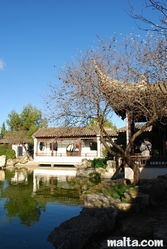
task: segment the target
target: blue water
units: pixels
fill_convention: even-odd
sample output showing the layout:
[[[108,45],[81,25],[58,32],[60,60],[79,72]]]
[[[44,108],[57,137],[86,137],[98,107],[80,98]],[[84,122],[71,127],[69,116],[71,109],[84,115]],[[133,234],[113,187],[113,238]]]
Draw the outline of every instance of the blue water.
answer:
[[[76,188],[70,190],[70,194],[68,197],[68,189],[66,189],[67,197],[68,200],[66,204],[66,198],[63,193],[63,198],[61,194],[64,190],[59,187],[57,191],[57,180],[55,186],[52,181],[52,190],[54,186],[55,188],[57,192],[50,194],[50,187],[47,179],[47,184],[42,181],[40,183],[39,191],[43,190],[37,194],[36,193],[32,195],[32,191],[33,179],[32,175],[29,175],[28,183],[25,184],[24,182],[12,184],[10,182],[10,176],[8,176],[8,179],[4,181],[0,181],[0,248],[5,249],[17,248],[18,249],[49,249],[54,248],[51,243],[46,240],[48,236],[55,227],[60,225],[64,221],[70,218],[78,215],[81,211],[82,205],[77,203],[77,193]],[[74,191],[75,198],[71,197]],[[56,197],[58,194],[60,198]]]

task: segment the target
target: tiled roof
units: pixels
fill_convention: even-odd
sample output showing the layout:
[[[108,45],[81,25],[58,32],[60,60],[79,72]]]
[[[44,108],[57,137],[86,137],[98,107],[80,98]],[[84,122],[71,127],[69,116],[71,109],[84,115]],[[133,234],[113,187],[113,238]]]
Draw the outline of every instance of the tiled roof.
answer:
[[[118,133],[122,132],[126,132],[126,128],[127,130],[126,126],[121,128],[120,127],[117,131]],[[145,131],[149,131],[148,132],[152,131],[152,128],[154,127],[150,126],[146,128]],[[142,125],[136,125],[135,128],[135,130],[137,130],[141,129]]]
[[[36,131],[33,135],[33,137],[70,137],[74,137],[91,136],[95,136],[99,134],[99,130],[98,127],[92,126],[87,126],[85,127],[67,127],[49,128],[41,128]],[[110,129],[106,129],[106,130],[110,136],[117,136],[117,131],[111,128]]]

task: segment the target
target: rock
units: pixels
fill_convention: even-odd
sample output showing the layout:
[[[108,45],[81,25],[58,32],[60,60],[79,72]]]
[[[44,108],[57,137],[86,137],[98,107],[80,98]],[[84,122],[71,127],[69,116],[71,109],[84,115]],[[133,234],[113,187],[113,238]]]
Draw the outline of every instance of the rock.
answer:
[[[111,167],[113,166],[108,165],[106,168],[107,173],[108,172],[113,176],[115,174],[116,170],[116,168]]]
[[[109,196],[107,196],[103,194],[85,194],[87,195],[83,195],[83,197],[84,207],[93,208],[98,208],[111,207],[113,208],[115,204],[115,203],[119,203],[122,202],[118,199],[115,199]]]
[[[83,168],[78,168],[76,172],[76,176],[79,177],[88,177],[89,179],[90,175],[90,174],[94,174],[95,173],[95,169],[93,168],[85,168],[87,169]]]
[[[129,189],[125,191],[124,196],[125,197],[127,202],[133,203],[137,203],[141,208],[147,207],[149,204],[149,196],[148,194],[140,193],[139,191],[139,187],[134,187],[136,188],[129,188]]]
[[[153,232],[154,239],[160,239],[161,241],[161,238],[166,245],[167,243],[167,224],[157,224],[156,226],[155,224],[154,230],[154,234]]]
[[[91,167],[91,162],[90,162],[85,158],[86,159],[82,159],[81,163],[75,164],[74,163],[74,167],[78,169],[78,168],[81,169],[86,169]]]
[[[131,201],[131,200],[135,199],[138,195],[139,194],[139,190],[138,185],[137,187],[131,188],[129,188],[129,189],[125,191],[124,195],[126,199]]]
[[[130,184],[130,183],[129,179],[123,179],[125,178],[121,179],[123,178],[119,179],[112,179],[111,184],[111,186],[116,186],[114,185],[121,184],[126,185]]]
[[[122,202],[120,203],[115,203],[114,206],[118,209],[118,213],[119,217],[123,217],[131,215],[129,214],[139,213],[140,209],[138,205],[136,204],[126,203],[122,203]]]
[[[90,177],[89,173],[95,174],[97,173],[101,175],[101,178],[110,178],[114,176],[116,172],[116,161],[112,160],[107,161],[107,165],[106,169],[102,168],[103,167],[95,168],[91,168],[91,162],[90,162],[86,159],[82,159],[82,162],[79,164],[75,164],[74,167],[78,169],[77,170],[76,175],[80,177]],[[121,173],[116,175],[115,179],[118,178],[123,178],[123,174]]]
[[[101,174],[101,177],[102,179],[107,178],[111,179],[112,178],[112,174],[108,172],[105,172]]]
[[[103,174],[107,171],[103,168],[100,167],[95,169],[96,173]]]
[[[14,159],[8,159],[6,165],[7,166],[13,166],[14,165],[13,160]]]
[[[7,160],[5,155],[1,155],[3,156],[0,156],[0,167],[2,168],[6,167],[6,164]]]
[[[139,214],[136,216],[137,215],[133,215],[129,217],[125,218],[120,221],[119,222],[119,228],[120,232],[126,236],[135,236],[137,235],[139,237],[146,237],[150,238],[152,236],[154,229],[154,225],[156,221],[157,220],[151,217],[146,216],[146,215]]]
[[[164,177],[164,180],[160,180],[160,177],[158,177],[156,181],[152,183],[148,183],[140,187],[140,191],[144,193],[149,195],[149,204],[152,206],[159,206],[159,204],[166,200],[167,200],[167,183]],[[163,179],[162,177],[161,179]]]
[[[18,158],[19,160],[20,165],[21,164],[25,164],[28,163],[29,159],[27,155],[25,155],[23,156]]]
[[[108,160],[107,163],[107,167],[110,168],[116,168],[116,161],[114,160]]]
[[[63,249],[68,249],[73,248],[82,249],[88,242],[91,237],[96,234],[112,231],[115,225],[115,218],[117,214],[116,210],[112,208],[101,208],[103,209],[94,208],[88,209],[90,208],[83,208],[83,209],[79,216],[74,217],[64,222],[58,227],[55,228],[51,233],[48,238],[48,239],[52,244],[54,246],[58,249],[62,248]]]

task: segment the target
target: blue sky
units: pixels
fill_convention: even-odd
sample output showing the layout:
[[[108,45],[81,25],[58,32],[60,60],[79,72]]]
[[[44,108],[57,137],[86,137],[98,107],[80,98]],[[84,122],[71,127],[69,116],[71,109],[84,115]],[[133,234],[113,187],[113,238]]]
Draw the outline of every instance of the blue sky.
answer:
[[[48,82],[54,83],[58,82],[56,69],[54,65],[58,68],[60,68],[81,50],[95,45],[97,40],[96,35],[100,36],[103,40],[111,36],[115,33],[121,33],[125,36],[131,33],[144,35],[144,31],[139,30],[134,21],[126,12],[129,8],[128,0],[6,0],[0,2],[0,127],[6,119],[8,115],[13,109],[19,113],[22,111],[23,107],[30,103],[43,111],[44,110],[43,97],[49,91]],[[130,1],[135,8],[140,13],[144,0],[132,0]],[[125,125],[125,121],[121,121],[118,117],[114,116],[112,121],[118,128]],[[152,14],[151,11],[148,16]]]

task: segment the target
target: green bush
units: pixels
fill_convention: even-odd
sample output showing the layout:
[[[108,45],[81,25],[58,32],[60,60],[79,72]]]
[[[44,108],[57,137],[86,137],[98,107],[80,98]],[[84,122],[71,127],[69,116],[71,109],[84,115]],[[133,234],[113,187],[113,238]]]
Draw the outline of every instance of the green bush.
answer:
[[[7,159],[12,159],[16,158],[15,151],[9,148],[5,145],[1,145],[3,146],[0,146],[0,157],[2,155],[6,155]]]
[[[90,163],[91,161],[91,167],[94,168],[99,168],[100,167],[106,169],[107,165],[105,162],[105,159],[101,158],[94,158],[93,160],[89,160]]]
[[[8,148],[6,145],[1,145],[0,148],[0,157],[2,155],[6,155],[6,152]]]
[[[121,198],[126,190],[133,186],[134,185],[126,185],[122,184],[118,184],[112,187],[112,188],[114,192],[113,198]]]
[[[14,150],[8,148],[6,152],[6,155],[7,159],[12,159],[16,158],[16,154]]]

